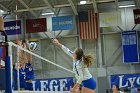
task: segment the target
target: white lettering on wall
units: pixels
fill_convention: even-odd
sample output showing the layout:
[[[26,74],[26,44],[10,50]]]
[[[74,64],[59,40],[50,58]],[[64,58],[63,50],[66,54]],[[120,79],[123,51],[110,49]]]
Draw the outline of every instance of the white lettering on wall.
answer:
[[[65,90],[66,86],[67,82],[68,84],[67,79],[62,79],[58,81],[60,81],[60,91],[61,91]]]
[[[16,26],[11,26],[9,27],[4,27],[5,30],[13,30],[20,29],[20,26],[17,26],[17,29]]]
[[[55,80],[48,80],[50,81],[46,80],[37,81],[38,83],[37,85],[35,80],[34,82],[33,80],[33,87],[34,91],[63,91],[68,89],[66,86],[68,82],[68,80],[66,79],[61,79],[57,80],[53,79]]]
[[[48,81],[44,80],[46,81],[40,81],[41,83],[41,91],[50,90],[45,86],[48,86]]]
[[[122,76],[119,76],[119,87],[121,88],[126,87],[132,87],[134,83],[135,84],[136,83],[138,85],[140,85],[140,77],[135,77],[127,78],[126,80],[126,77],[124,81],[124,75],[120,75]],[[129,85],[130,83],[130,86]]]
[[[120,82],[119,83],[119,87],[124,87],[128,86],[128,82],[126,82],[123,86],[123,79],[124,75],[120,76],[119,77],[120,81],[119,79]]]
[[[137,84],[140,85],[140,77],[138,77],[136,81]]]
[[[132,78],[128,78],[129,83],[130,81],[131,87],[132,87],[136,78],[136,77]]]

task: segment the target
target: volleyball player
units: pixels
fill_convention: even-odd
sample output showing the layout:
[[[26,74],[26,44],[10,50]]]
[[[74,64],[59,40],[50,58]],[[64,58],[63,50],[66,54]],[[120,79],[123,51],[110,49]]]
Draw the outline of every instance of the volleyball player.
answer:
[[[23,50],[20,50],[18,54],[19,54],[19,62],[20,66],[19,69],[19,73],[20,87],[21,90],[33,90],[32,80],[34,79],[34,71],[32,65],[31,67],[32,55],[30,54],[25,53]],[[19,41],[16,43],[24,48],[29,50],[28,45],[29,45],[27,41],[25,40],[21,40],[23,41]],[[16,72],[18,64],[15,68],[16,70],[14,70],[15,72],[13,73],[17,73],[17,70]],[[17,74],[14,74],[14,78],[17,79]],[[14,83],[17,84],[15,86],[15,88],[16,90],[16,86],[18,84]]]
[[[25,76],[25,90],[31,90],[29,91],[33,90],[33,86],[32,81],[34,78],[34,71],[31,63],[32,61],[32,55],[27,53],[25,54],[24,54],[26,58],[24,63],[25,65],[25,70],[24,68]],[[29,42],[26,40],[21,41],[23,42],[23,47],[31,51],[29,47]]]
[[[125,93],[121,91],[120,90],[120,89],[118,85],[114,84],[112,86],[112,92],[115,93]]]
[[[32,65],[31,67],[31,63],[28,63],[26,69],[25,70],[26,76],[26,80],[25,78],[26,82],[26,86],[25,90],[31,90],[29,91],[33,90],[33,86],[32,81],[34,78],[34,71]]]
[[[53,42],[57,45],[62,48],[62,50],[66,53],[71,57],[73,58],[73,70],[75,74],[77,81],[73,88],[71,89],[71,93],[75,93],[76,88],[82,83],[83,85],[82,89],[82,93],[95,93],[96,86],[96,82],[93,78],[88,69],[89,66],[91,66],[92,62],[93,59],[91,55],[84,55],[84,53],[82,49],[80,48],[77,49],[73,52],[71,51],[66,47],[60,43],[57,39],[53,39]]]
[[[26,79],[25,67],[22,65],[20,65],[19,70],[19,76],[20,86],[20,90],[25,90],[26,86],[26,84],[25,77]],[[18,65],[20,64],[16,63],[13,67],[13,88],[14,90],[18,90]]]
[[[19,59],[17,63],[15,65],[14,63],[13,70],[13,80],[14,80],[13,84],[13,88],[14,90],[18,90],[18,69],[19,71],[19,76],[20,86],[20,90],[25,90],[26,86],[26,80],[25,82],[26,76],[25,70],[26,64],[25,65],[26,61],[26,56],[24,51],[23,50],[19,50],[18,53]],[[16,43],[24,48],[26,48],[26,46],[25,41],[17,41]]]

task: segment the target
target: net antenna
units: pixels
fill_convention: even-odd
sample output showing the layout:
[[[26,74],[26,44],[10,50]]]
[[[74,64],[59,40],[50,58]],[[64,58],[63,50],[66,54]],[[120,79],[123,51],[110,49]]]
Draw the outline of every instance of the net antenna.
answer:
[[[17,83],[18,87],[17,85],[18,91],[18,93],[20,92],[20,84],[19,73],[20,65],[19,61],[20,49],[18,47],[16,51],[17,51],[16,55],[17,53],[17,58],[15,66],[16,66],[17,72]],[[18,37],[18,0],[16,0],[16,43],[19,44],[20,43]]]

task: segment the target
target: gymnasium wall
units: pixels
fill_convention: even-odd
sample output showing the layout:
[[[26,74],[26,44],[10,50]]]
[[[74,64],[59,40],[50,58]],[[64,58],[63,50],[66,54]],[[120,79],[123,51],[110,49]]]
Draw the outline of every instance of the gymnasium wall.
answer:
[[[131,66],[128,64],[123,64],[122,57],[121,38],[121,30],[113,30],[115,29],[113,28],[103,28],[103,33],[108,33],[110,30],[110,32],[113,31],[117,33],[109,34],[103,34],[101,35],[103,44],[103,48],[102,48],[103,50],[104,60],[103,60],[105,64],[108,64],[110,66],[128,66],[126,67]],[[135,24],[134,25],[133,9],[135,8],[124,8],[126,9],[121,9],[122,19],[122,21],[123,25],[119,26],[124,30],[122,31],[132,30],[132,28],[133,28]],[[133,30],[139,30],[139,25],[137,25],[137,27]],[[118,68],[118,72],[122,72],[119,70]],[[134,70],[138,70],[137,68]],[[136,66],[134,65],[132,65],[132,66]],[[116,27],[114,28],[116,29]],[[138,63],[137,65],[139,65]],[[126,70],[128,70],[127,68]]]
[[[100,88],[104,88],[104,91],[103,89],[99,90],[100,92],[98,93],[105,93],[105,89],[107,89],[111,87],[109,87],[109,83],[108,76],[115,74],[122,74],[139,73],[140,71],[140,67],[139,69],[140,64],[123,64],[122,56],[121,39],[121,30],[119,28],[115,27],[109,27],[105,28],[102,28],[101,31],[102,35],[101,33],[102,50],[103,66],[106,70],[106,76],[103,77],[99,77],[99,81],[100,79],[101,78],[106,78],[107,83],[108,83],[106,87],[106,88],[102,85],[98,86]],[[132,8],[127,8],[119,9],[119,11],[121,11],[122,20],[122,24],[118,25],[124,30],[122,31],[132,30],[135,24],[134,23],[133,9],[136,7],[130,7]],[[138,24],[134,30],[138,30],[139,32],[140,27]]]
[[[100,33],[101,33],[100,37],[101,41],[99,40],[89,40],[79,41],[77,36],[77,28],[71,31],[63,31],[60,36],[63,36],[63,38],[61,37],[58,38],[61,42],[72,50],[73,50],[78,46],[82,46],[86,54],[90,53],[96,57],[96,59],[93,65],[90,69],[91,72],[97,81],[98,86],[96,91],[99,91],[99,93],[105,93],[105,90],[109,88],[109,83],[108,76],[114,74],[118,74],[135,73],[139,73],[140,71],[139,64],[135,64],[131,65],[127,64],[123,64],[122,58],[121,41],[121,30],[116,27],[109,27],[105,28],[100,28]],[[61,49],[53,45],[49,38],[43,33],[31,34],[24,34],[25,28],[23,28],[23,34],[22,32],[21,39],[25,36],[31,38],[40,38],[41,52],[41,56],[50,60],[67,68],[71,70],[72,70],[72,59],[66,55],[64,53]],[[67,77],[72,76],[74,75],[70,73],[62,70],[59,70],[54,66],[47,65],[45,62],[41,61],[42,63],[42,68],[40,71],[36,69],[36,78],[44,79],[45,78],[56,77],[54,78],[61,77]],[[121,11],[122,22],[123,23],[119,25],[124,31],[126,30],[130,30],[133,28],[134,24],[133,13],[133,9],[136,7],[133,7],[129,8],[123,8],[118,10]],[[100,4],[98,5],[99,11],[104,12],[108,12],[115,11],[115,7],[113,2],[109,4],[105,4],[106,7],[101,8]],[[60,11],[60,15],[73,15],[71,8],[66,7],[68,8],[62,8]],[[51,21],[51,17],[53,16],[39,16],[42,18],[46,17],[47,19],[47,24],[48,30],[52,30]],[[101,50],[101,54],[100,56],[98,52],[100,51],[99,46],[100,44]],[[137,25],[136,30],[139,30],[140,25]],[[15,39],[15,37],[10,37],[10,41],[11,40]],[[9,20],[14,19],[14,17],[10,18],[7,19]],[[21,18],[23,21],[25,23],[25,18]],[[22,24],[22,28],[26,24]],[[54,33],[57,35],[59,31]],[[103,84],[102,83],[103,81],[107,81]],[[102,57],[102,60],[98,59]],[[48,32],[45,33],[49,34]]]

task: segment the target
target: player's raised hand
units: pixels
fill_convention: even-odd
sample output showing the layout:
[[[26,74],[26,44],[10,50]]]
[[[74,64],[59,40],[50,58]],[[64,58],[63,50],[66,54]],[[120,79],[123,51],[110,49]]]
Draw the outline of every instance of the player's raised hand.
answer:
[[[53,39],[53,43],[56,44],[56,45],[61,47],[62,45],[57,39]]]

